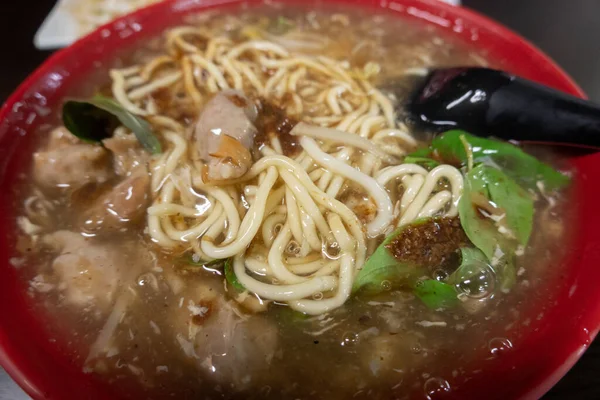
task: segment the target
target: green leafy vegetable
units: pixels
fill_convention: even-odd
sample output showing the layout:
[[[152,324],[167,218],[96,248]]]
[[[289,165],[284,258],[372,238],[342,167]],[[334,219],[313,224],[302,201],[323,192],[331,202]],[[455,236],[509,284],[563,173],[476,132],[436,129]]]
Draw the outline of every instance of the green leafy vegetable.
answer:
[[[460,248],[461,254],[461,264],[457,270],[466,265],[481,263],[487,264],[488,261],[485,255],[479,249],[475,248],[468,247]]]
[[[240,292],[246,291],[246,289],[241,283],[238,279],[234,271],[232,262],[232,258],[230,258],[225,261],[224,270],[225,277],[227,282],[236,290]]]
[[[310,318],[310,315],[294,310],[289,307],[278,307],[279,311],[277,314],[277,317],[280,322],[285,325],[289,325],[299,323],[305,321]]]
[[[430,169],[437,167],[440,163],[432,158],[428,157],[429,153],[429,149],[422,149],[414,152],[404,157],[404,162],[408,164],[420,164]]]
[[[495,168],[487,167],[482,165],[474,175],[474,179],[478,178],[485,181],[489,192],[489,197],[492,201],[506,212],[506,223],[510,231],[515,235],[518,242],[524,246],[528,243],[532,229],[534,209],[533,200],[530,194],[519,186],[515,181],[510,178],[501,171]]]
[[[514,284],[514,259],[512,255],[519,245],[526,246],[531,233],[533,220],[533,200],[528,192],[519,186],[515,181],[498,169],[485,164],[478,164],[466,175],[465,184],[459,205],[459,215],[462,227],[470,241],[475,245],[477,249],[462,249],[462,263],[471,269],[463,268],[453,279],[463,278],[461,274],[472,273],[479,277],[488,272],[489,267],[492,275],[483,277],[484,281],[474,283],[473,291],[486,289],[498,276],[503,289],[507,289]],[[364,266],[355,279],[353,291],[379,292],[396,287],[411,288],[418,297],[429,306],[433,304],[436,308],[450,306],[449,297],[455,296],[455,290],[450,279],[446,282],[439,282],[434,280],[417,282],[419,278],[425,275],[423,265],[415,265],[415,261],[397,260],[386,246],[406,229],[429,221],[425,219],[400,228],[387,237],[366,262]]]
[[[394,287],[403,286],[414,280],[421,275],[419,268],[407,263],[401,263],[392,256],[383,245],[380,245],[367,261],[355,280],[353,287],[353,291],[363,290],[365,292],[376,293]]]
[[[489,198],[489,194],[485,182],[479,179],[472,179],[471,176],[477,173],[477,167],[466,176],[463,192],[458,207],[461,224],[467,236],[475,246],[481,250],[488,259],[492,259],[496,248],[501,240],[503,243],[507,239],[499,234],[496,225],[492,219],[481,216],[479,212],[472,202],[473,197],[479,194]]]
[[[498,167],[503,170],[506,174],[527,188],[536,188],[536,182],[542,180],[548,190],[558,189],[567,185],[571,179],[546,164],[541,162],[510,143],[477,137],[460,130],[450,130],[435,138],[432,142],[428,152],[418,151],[407,156],[433,158],[454,165],[467,165],[467,154],[464,141],[469,144],[474,164],[481,163]]]
[[[533,222],[533,201],[529,194],[500,170],[486,165],[480,164],[467,174],[463,194],[459,203],[459,214],[462,226],[472,243],[483,252],[496,271],[502,288],[507,289],[514,284],[515,279],[514,264],[514,253],[519,244],[526,246],[531,233]],[[480,199],[492,202],[502,214],[496,216],[497,221],[482,214]]]
[[[133,132],[140,143],[149,153],[156,154],[162,152],[160,143],[152,131],[150,124],[145,120],[128,111],[115,101],[99,94],[88,100],[69,100],[63,105],[62,114],[64,125],[71,133],[86,142],[100,142],[104,139],[111,137],[114,130],[120,123]]]
[[[360,290],[373,293],[380,292],[385,289],[386,281],[389,285],[389,288],[401,286],[406,286],[410,287],[418,277],[424,275],[419,267],[410,264],[401,262],[391,255],[386,246],[407,227],[422,223],[428,221],[425,219],[399,228],[391,234],[387,236],[365,263],[363,267],[359,272],[354,282],[353,288],[353,292]]]
[[[447,283],[432,279],[420,281],[415,285],[413,292],[426,306],[432,309],[447,308],[454,307],[458,302],[457,293],[454,286]]]
[[[106,111],[88,102],[75,101],[71,100],[66,102],[63,106],[62,113],[63,122],[66,128],[74,135],[83,141],[90,143],[95,143],[100,142],[104,139],[111,137],[114,131],[119,126],[119,120]]]
[[[482,290],[490,287],[495,279],[494,272],[485,255],[478,248],[464,247],[460,249],[461,253],[461,262],[457,269],[444,281],[440,281],[432,279],[420,281],[414,287],[413,292],[426,306],[432,309],[447,308],[451,308],[457,305],[459,301],[458,296],[462,291],[458,291],[457,288],[463,288],[471,293],[478,293]],[[477,277],[485,276],[485,281]]]
[[[465,185],[459,205],[459,214],[463,228],[471,241],[491,260],[497,245],[506,250],[515,250],[518,242],[525,246],[529,240],[533,223],[533,201],[530,195],[501,171],[495,168],[480,164],[466,175]],[[478,205],[474,202],[478,197],[490,201],[501,210],[503,215],[498,216],[498,223],[489,217],[482,215]],[[506,227],[501,233],[501,224],[504,217],[506,221]],[[516,243],[511,243],[511,234],[516,239]]]

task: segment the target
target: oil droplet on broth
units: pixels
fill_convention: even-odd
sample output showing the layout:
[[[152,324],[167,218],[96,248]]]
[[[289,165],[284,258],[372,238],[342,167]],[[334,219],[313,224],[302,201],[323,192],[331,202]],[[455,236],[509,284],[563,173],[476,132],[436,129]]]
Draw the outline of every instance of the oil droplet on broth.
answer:
[[[448,277],[449,276],[448,272],[442,269],[436,269],[432,274],[434,279],[440,281],[445,281]]]
[[[346,347],[353,346],[357,344],[359,340],[359,336],[357,333],[353,332],[347,332],[342,336],[342,340],[340,343],[341,346]]]
[[[380,284],[383,290],[387,291],[391,290],[392,286],[390,281],[384,280]]]
[[[422,349],[421,345],[419,343],[415,343],[411,348],[411,350],[414,354],[418,354],[421,353]]]
[[[451,390],[450,384],[444,379],[439,377],[432,377],[425,382],[423,387],[425,395],[428,400],[432,400],[443,399]]]

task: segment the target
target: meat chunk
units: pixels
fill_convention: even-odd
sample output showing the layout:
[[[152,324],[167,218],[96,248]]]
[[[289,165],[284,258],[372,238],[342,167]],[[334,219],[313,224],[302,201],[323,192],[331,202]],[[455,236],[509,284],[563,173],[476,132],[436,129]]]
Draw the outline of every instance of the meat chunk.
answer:
[[[47,150],[55,150],[81,143],[79,139],[69,132],[67,128],[63,126],[59,126],[51,131],[49,136],[49,140],[47,146]]]
[[[127,134],[116,131],[113,137],[103,140],[104,147],[113,153],[113,166],[117,175],[122,176],[128,176],[139,167],[145,165],[149,158],[149,153],[143,149],[136,137],[131,133]]]
[[[213,376],[218,381],[223,383],[230,382],[239,390],[256,383],[255,381],[268,369],[277,347],[277,328],[272,322],[265,319],[261,316],[255,315],[247,320],[243,321],[235,314],[229,304],[224,303],[215,317],[207,322],[205,326],[195,338],[196,354],[200,361],[200,367]]]
[[[261,316],[255,315],[247,319],[242,318],[235,305],[227,301],[222,294],[218,292],[218,287],[206,282],[199,282],[187,287],[183,294],[183,306],[173,313],[174,329],[178,343],[186,356],[194,361],[197,367],[218,382],[231,384],[237,389],[242,389],[256,382],[269,366],[277,348],[278,339],[277,328],[274,324]]]
[[[98,198],[84,215],[82,224],[85,230],[90,231],[95,231],[99,229],[108,230],[116,230],[137,224],[142,219],[149,204],[150,198],[149,192],[150,184],[150,180],[148,172],[145,166],[143,166],[134,171],[131,175],[109,191]]]
[[[52,269],[59,282],[58,287],[63,293],[68,304],[84,307],[93,306],[95,310],[106,310],[111,303],[119,281],[121,266],[119,262],[119,253],[109,246],[94,243],[80,234],[69,231],[59,231],[44,237],[44,243],[59,253],[52,263]]]
[[[229,90],[218,93],[205,106],[196,124],[194,135],[196,146],[201,159],[206,163],[208,168],[206,178],[211,181],[233,179],[241,176],[252,166],[252,158],[249,150],[253,145],[256,132],[255,122],[257,113],[255,106],[240,91]]]
[[[99,183],[106,182],[114,173],[110,167],[110,153],[98,145],[84,143],[80,141],[67,131],[63,126],[52,131],[49,143],[46,150],[34,153],[33,175],[36,182],[40,185],[47,188],[77,188],[89,183]]]

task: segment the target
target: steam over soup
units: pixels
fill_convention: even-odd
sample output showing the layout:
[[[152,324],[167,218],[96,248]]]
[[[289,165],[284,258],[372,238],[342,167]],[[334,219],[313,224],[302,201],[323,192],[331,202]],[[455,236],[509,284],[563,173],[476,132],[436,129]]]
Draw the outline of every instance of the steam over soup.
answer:
[[[559,259],[565,232],[563,204],[569,177],[512,144],[478,138],[457,129],[427,140],[411,131],[400,114],[403,93],[386,92],[389,82],[414,79],[430,66],[486,65],[484,55],[447,39],[435,29],[381,16],[361,16],[350,13],[265,8],[233,15],[206,14],[168,31],[116,65],[88,96],[65,99],[61,123],[42,136],[33,156],[31,173],[20,194],[18,257],[13,259],[29,282],[29,292],[58,323],[51,324],[55,339],[69,343],[79,366],[118,387],[137,388],[120,391],[123,396],[194,398],[439,398],[515,347],[550,295],[556,272],[546,270],[550,259]]]

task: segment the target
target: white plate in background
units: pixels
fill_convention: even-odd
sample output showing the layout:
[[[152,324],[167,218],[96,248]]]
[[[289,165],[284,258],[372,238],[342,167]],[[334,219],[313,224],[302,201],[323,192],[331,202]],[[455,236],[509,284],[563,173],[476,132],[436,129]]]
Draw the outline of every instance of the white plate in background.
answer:
[[[86,33],[118,16],[162,0],[59,0],[37,32],[34,38],[34,45],[41,50],[58,48],[67,46]]]
[[[76,21],[72,16],[68,8],[69,0],[59,0],[36,33],[34,37],[34,44],[37,49],[44,50],[58,48],[67,46],[75,40],[78,36],[79,27]]]

